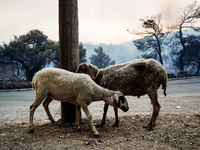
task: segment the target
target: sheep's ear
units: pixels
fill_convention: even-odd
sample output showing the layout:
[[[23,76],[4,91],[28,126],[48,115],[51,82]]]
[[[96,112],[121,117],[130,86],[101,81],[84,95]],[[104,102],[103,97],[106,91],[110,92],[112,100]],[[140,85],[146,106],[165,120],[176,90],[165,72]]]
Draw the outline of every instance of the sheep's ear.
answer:
[[[118,96],[119,95],[115,94],[113,95],[114,99],[118,101]]]
[[[115,106],[120,107],[120,105],[118,95],[114,94],[113,99],[114,97],[114,102]]]
[[[93,70],[91,69],[89,65],[87,65],[87,69],[86,70],[88,75],[94,80],[95,80],[95,74]]]
[[[85,63],[83,63],[79,65],[76,71],[78,73],[85,73],[86,75],[87,71],[86,73],[87,68],[87,64]]]
[[[90,68],[90,65],[86,63],[83,63],[79,65],[76,71],[78,73],[83,73],[87,74],[94,80],[95,79],[95,75],[94,71]]]

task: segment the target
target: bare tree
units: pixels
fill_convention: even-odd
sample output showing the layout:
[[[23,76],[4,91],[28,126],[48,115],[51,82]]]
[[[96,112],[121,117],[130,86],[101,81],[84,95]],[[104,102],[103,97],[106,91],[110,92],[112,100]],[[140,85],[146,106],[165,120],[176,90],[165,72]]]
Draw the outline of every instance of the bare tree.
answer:
[[[135,40],[133,43],[138,49],[140,51],[144,52],[143,58],[144,57],[149,58],[147,57],[152,57],[156,59],[158,55],[160,63],[163,64],[162,51],[162,45],[164,42],[164,41],[168,34],[166,33],[164,33],[164,29],[162,23],[161,25],[162,16],[161,14],[157,14],[157,15],[151,17],[147,17],[143,19],[140,19],[141,23],[141,28],[136,31],[132,30],[130,30],[128,31],[132,34],[138,35],[144,39]]]
[[[200,48],[199,50],[200,44],[200,36],[197,36],[191,35],[189,36],[188,36],[186,40],[188,41],[188,43],[186,47],[186,56],[184,58],[185,66],[189,68],[189,72],[191,73],[198,74],[200,71]]]
[[[199,27],[196,20],[200,18],[200,8],[199,4],[198,6],[195,0],[195,2],[190,4],[181,11],[180,12],[176,17],[173,24],[170,28],[171,29],[175,31],[176,31],[174,35],[171,40],[171,41],[175,41],[172,44],[172,54],[177,56],[179,58],[177,58],[179,62],[179,67],[180,71],[184,71],[184,59],[186,52],[187,40],[185,40],[186,35],[184,35],[183,31],[187,29],[198,29]]]
[[[78,37],[78,7],[77,0],[59,0],[59,50],[60,48],[59,54],[60,68],[61,68],[74,72],[78,66],[79,62],[79,56]],[[61,120],[73,123],[75,122],[76,111],[76,107],[73,104],[61,102]]]

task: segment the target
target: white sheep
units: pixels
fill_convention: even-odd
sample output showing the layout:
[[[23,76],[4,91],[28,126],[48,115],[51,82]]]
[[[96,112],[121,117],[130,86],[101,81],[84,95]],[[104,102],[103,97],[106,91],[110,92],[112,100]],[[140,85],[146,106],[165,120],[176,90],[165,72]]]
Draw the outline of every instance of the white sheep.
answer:
[[[80,128],[79,121],[80,107],[82,108],[88,118],[95,136],[95,137],[99,137],[99,133],[93,123],[91,114],[88,109],[88,105],[94,101],[100,101],[102,100],[109,105],[117,107],[121,109],[125,112],[129,109],[127,100],[126,99],[121,92],[105,89],[97,85],[88,75],[75,73],[70,72],[63,69],[53,68],[44,68],[36,73],[32,81],[32,85],[36,93],[35,100],[30,107],[29,129],[29,133],[34,133],[33,121],[33,117],[35,109],[43,102],[44,108],[50,120],[54,122],[52,117],[48,108],[49,103],[54,99],[64,102],[68,102],[72,104],[76,105],[76,120],[75,122],[78,128]]]
[[[162,83],[162,87],[164,91],[164,95],[166,96],[167,82],[168,82],[167,73],[161,64],[153,59],[136,59],[123,64],[109,66],[104,69],[99,69],[95,66],[91,64],[87,63],[83,63],[79,65],[76,72],[79,73],[85,73],[91,76],[92,79],[99,85],[103,87],[105,87],[111,90],[117,90],[121,91],[125,95],[137,96],[139,97],[143,95],[148,94],[149,98],[150,98],[153,105],[153,111],[151,119],[149,123],[146,127],[150,130],[153,130],[157,116],[158,116],[160,108],[161,107],[158,101],[158,97],[157,90]],[[101,125],[102,127],[105,123],[106,115],[108,109],[108,105],[106,103],[104,107],[104,112],[102,121]],[[119,123],[117,109],[118,108],[114,107],[116,120],[114,126],[118,126]]]

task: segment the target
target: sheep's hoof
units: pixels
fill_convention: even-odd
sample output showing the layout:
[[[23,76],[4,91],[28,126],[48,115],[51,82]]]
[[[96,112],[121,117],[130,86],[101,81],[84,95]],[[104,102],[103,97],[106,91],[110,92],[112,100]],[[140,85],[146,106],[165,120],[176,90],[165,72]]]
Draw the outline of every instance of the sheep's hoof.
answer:
[[[119,127],[119,121],[118,123],[114,122],[116,123],[111,126],[113,127]]]
[[[34,133],[34,129],[29,129],[29,134]]]
[[[144,125],[143,128],[145,128],[149,131],[153,131],[153,127],[148,124],[149,125]]]
[[[112,127],[119,127],[119,125],[113,124]]]
[[[79,132],[81,132],[81,129],[79,128],[74,129]]]
[[[100,135],[98,134],[94,134],[95,139],[96,138],[100,138]]]
[[[148,128],[148,125],[143,125],[142,129],[143,128]]]
[[[152,127],[148,127],[147,130],[149,131],[153,131],[153,128]]]
[[[96,127],[102,128],[104,126],[102,124],[98,124]]]
[[[105,122],[101,122],[101,123],[97,125],[97,127],[102,128],[103,128],[103,127],[105,124]]]

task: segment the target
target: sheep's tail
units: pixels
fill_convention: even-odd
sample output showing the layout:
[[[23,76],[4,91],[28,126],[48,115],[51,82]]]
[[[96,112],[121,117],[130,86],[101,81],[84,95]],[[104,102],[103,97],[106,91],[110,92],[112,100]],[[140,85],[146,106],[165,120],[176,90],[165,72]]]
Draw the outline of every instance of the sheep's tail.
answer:
[[[35,91],[35,83],[34,85],[35,81],[34,83],[34,77],[32,80],[32,86]]]
[[[161,83],[162,85],[162,89],[165,91],[163,92],[165,96],[167,95],[166,92],[168,80],[168,77],[166,71],[164,69],[164,72],[162,74],[162,79]]]
[[[32,81],[32,86],[34,90],[35,88],[34,83]]]

